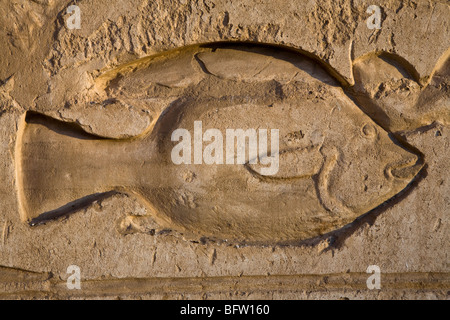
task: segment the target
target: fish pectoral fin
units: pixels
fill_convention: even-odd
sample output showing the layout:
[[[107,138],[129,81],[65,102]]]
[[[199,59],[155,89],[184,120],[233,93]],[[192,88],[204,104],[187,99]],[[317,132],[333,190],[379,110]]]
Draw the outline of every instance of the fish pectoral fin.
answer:
[[[262,156],[259,161],[254,161],[253,165],[251,161],[246,164],[246,168],[255,176],[262,179],[277,180],[284,180],[309,178],[318,173],[322,165],[323,157],[316,146],[311,146],[306,148],[297,148],[287,149],[280,151],[278,161],[274,161],[278,164],[278,171],[274,174],[270,174],[276,170],[267,170],[271,164],[269,166]]]
[[[318,174],[315,179],[316,181],[316,189],[319,201],[324,208],[326,210],[332,215],[351,215],[351,210],[342,203],[331,194],[330,189],[330,178],[331,174],[337,163],[340,156],[340,152],[334,147],[330,149],[321,148],[321,153],[324,157],[324,160],[322,164]]]

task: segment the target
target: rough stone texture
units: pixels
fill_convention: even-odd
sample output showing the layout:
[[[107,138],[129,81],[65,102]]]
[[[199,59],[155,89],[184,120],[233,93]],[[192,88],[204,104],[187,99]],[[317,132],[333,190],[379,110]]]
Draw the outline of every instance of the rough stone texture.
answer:
[[[450,272],[448,263],[450,198],[449,171],[449,97],[448,62],[450,42],[449,20],[450,8],[447,1],[378,1],[382,11],[381,29],[368,29],[366,23],[370,1],[240,1],[97,1],[76,1],[82,13],[81,30],[66,29],[67,7],[75,1],[49,0],[6,0],[0,6],[0,164],[0,298],[186,298],[315,299],[319,298],[448,299]],[[64,122],[75,122],[88,133],[111,138],[128,138],[142,133],[159,117],[158,112],[173,100],[169,96],[150,109],[136,102],[110,100],[113,90],[104,90],[108,78],[116,67],[136,64],[136,59],[191,45],[218,41],[251,41],[295,49],[319,62],[361,109],[415,153],[423,155],[424,167],[406,190],[341,229],[295,244],[283,245],[268,242],[263,245],[245,245],[203,238],[193,239],[155,224],[146,205],[126,193],[110,194],[71,214],[33,227],[21,220],[16,191],[21,187],[16,180],[17,161],[16,144],[25,111],[35,111]],[[66,285],[68,265],[77,265],[81,268],[82,290],[68,290]],[[381,290],[369,290],[366,285],[368,265],[378,265],[382,271]],[[221,74],[220,65],[210,72]]]

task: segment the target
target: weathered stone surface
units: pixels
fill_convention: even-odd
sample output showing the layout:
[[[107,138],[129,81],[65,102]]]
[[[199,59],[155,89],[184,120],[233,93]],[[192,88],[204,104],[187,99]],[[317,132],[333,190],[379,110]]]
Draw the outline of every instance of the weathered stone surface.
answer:
[[[380,0],[381,30],[367,27],[369,1],[242,1],[238,4],[230,1],[76,1],[81,11],[81,29],[67,29],[69,0],[5,1],[0,5],[0,182],[0,298],[114,298],[254,298],[285,299],[310,298],[448,298],[450,272],[448,262],[450,197],[449,173],[449,87],[450,7],[447,1]],[[202,120],[206,128],[280,128],[280,155],[279,175],[261,179],[259,164],[238,167],[181,166],[156,168],[158,191],[152,183],[143,151],[141,168],[127,154],[130,144],[154,133],[160,143],[155,164],[167,164],[171,130],[180,127],[192,130],[195,120]],[[68,291],[65,282],[68,265],[79,265],[84,285],[82,291]],[[369,290],[366,285],[368,265],[378,265],[382,273],[382,290]],[[216,200],[228,209],[215,213],[224,218],[218,225],[211,212],[201,210]],[[54,215],[41,215],[93,193],[101,193]],[[124,145],[120,153],[101,151],[107,141]],[[290,195],[298,177],[307,177],[309,182]],[[386,175],[402,177],[401,184],[386,184]],[[325,165],[338,149],[333,169],[326,173]],[[320,200],[321,191],[331,193],[336,200]],[[364,136],[377,138],[366,146]],[[343,204],[351,213],[344,213],[336,204]],[[250,42],[263,44],[257,51]],[[235,188],[245,184],[244,193]],[[51,130],[53,124],[64,132]],[[28,220],[40,222],[30,227]],[[268,214],[268,220],[257,214]]]

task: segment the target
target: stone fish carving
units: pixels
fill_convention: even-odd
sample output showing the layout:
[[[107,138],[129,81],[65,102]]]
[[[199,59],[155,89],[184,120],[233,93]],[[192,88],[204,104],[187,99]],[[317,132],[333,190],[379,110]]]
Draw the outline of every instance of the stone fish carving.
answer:
[[[394,196],[407,186],[424,165],[421,156],[395,140],[354,104],[338,83],[318,62],[299,53],[276,47],[249,45],[245,46],[218,44],[191,47],[140,60],[111,71],[98,79],[99,90],[105,90],[109,98],[145,107],[155,117],[152,125],[139,136],[126,139],[111,139],[88,133],[75,123],[64,122],[34,113],[26,113],[20,126],[16,149],[17,186],[22,220],[34,224],[71,212],[113,190],[135,195],[145,203],[155,221],[163,227],[176,230],[182,234],[249,243],[275,243],[308,239],[340,228]],[[203,130],[214,128],[224,132],[229,128],[255,129],[260,128],[279,129],[279,169],[276,175],[261,175],[261,164],[227,165],[184,164],[176,165],[171,161],[171,151],[177,142],[171,141],[171,133],[179,127],[194,132],[194,121],[202,121]]]

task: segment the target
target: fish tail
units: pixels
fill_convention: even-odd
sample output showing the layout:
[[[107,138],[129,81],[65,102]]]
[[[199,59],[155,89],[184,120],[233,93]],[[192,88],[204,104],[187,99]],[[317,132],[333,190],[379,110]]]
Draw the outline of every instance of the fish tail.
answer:
[[[89,205],[93,202],[104,198],[115,192],[116,186],[124,183],[117,178],[124,176],[126,171],[119,175],[114,172],[116,168],[113,164],[118,161],[121,166],[120,152],[117,147],[121,148],[121,143],[86,133],[76,124],[59,121],[40,114],[27,112],[20,121],[15,151],[16,183],[20,215],[22,221],[35,225],[60,216],[69,214]]]

